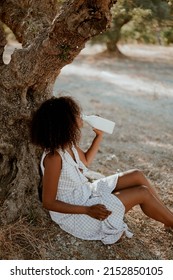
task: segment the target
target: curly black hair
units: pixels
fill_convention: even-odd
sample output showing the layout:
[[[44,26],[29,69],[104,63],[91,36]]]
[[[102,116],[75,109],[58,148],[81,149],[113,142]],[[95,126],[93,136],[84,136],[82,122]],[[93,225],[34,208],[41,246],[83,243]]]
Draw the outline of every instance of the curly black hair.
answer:
[[[64,150],[67,146],[71,146],[77,144],[80,138],[80,129],[77,123],[77,117],[79,117],[81,113],[81,109],[79,105],[72,97],[67,96],[63,96],[58,98],[57,97],[53,97],[43,102],[36,112],[34,114],[32,119],[31,128],[31,140],[33,144],[40,146],[44,149],[49,149],[53,154],[56,149],[60,149]]]

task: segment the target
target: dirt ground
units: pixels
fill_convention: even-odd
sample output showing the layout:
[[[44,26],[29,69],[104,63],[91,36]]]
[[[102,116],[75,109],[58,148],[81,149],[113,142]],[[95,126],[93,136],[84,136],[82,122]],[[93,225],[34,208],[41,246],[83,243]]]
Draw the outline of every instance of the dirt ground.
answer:
[[[119,47],[126,56],[122,59],[100,55],[101,46],[88,47],[77,57],[73,63],[65,67],[57,79],[55,86],[55,94],[69,94],[75,97],[81,104],[85,113],[89,114],[94,113],[114,121],[116,124],[113,135],[105,134],[101,147],[91,169],[107,176],[117,172],[135,168],[142,170],[156,188],[164,203],[173,211],[173,163],[172,159],[173,151],[173,81],[172,77],[173,69],[173,47],[161,47],[137,45],[125,45]],[[98,241],[85,241],[71,236],[63,231],[46,216],[45,229],[41,237],[43,242],[41,259],[84,259],[93,260],[103,259],[142,260],[173,259],[173,233],[165,232],[161,224],[148,218],[141,211],[137,205],[125,216],[125,220],[134,235],[132,239],[124,238],[118,243],[106,246]],[[83,138],[81,145],[84,149],[88,147],[94,135],[90,127],[85,125],[83,131]]]
[[[55,85],[55,93],[72,94],[81,104],[85,113],[90,114],[94,113],[114,121],[116,124],[114,132],[112,135],[105,134],[100,150],[94,162],[91,167],[92,170],[99,172],[105,175],[110,175],[116,172],[123,171],[133,168],[137,168],[143,171],[148,177],[156,188],[164,202],[169,208],[173,210],[173,163],[172,159],[173,149],[173,82],[172,78],[173,64],[173,48],[125,45],[120,47],[121,51],[127,56],[123,59],[116,59],[111,57],[98,54],[101,50],[100,47],[90,47],[84,50],[72,64],[64,68],[59,76]],[[144,216],[139,207],[136,207],[126,215],[126,219],[127,223],[134,234],[132,239],[124,238],[121,243],[109,246],[105,246],[98,242],[81,241],[77,239],[73,238],[68,247],[68,254],[64,258],[101,259],[173,259],[173,235],[165,232],[161,224],[150,219]],[[92,139],[93,135],[89,126],[85,125],[83,133],[82,147],[87,148]],[[58,258],[56,250],[53,249],[55,258]]]

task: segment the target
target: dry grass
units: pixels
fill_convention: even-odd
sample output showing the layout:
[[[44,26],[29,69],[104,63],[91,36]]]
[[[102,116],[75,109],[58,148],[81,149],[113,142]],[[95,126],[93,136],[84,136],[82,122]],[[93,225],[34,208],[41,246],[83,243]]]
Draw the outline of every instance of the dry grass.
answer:
[[[47,238],[46,243],[43,239],[39,238],[44,235],[42,234],[46,231],[44,227],[39,227],[37,224],[37,227],[29,223],[26,217],[18,219],[15,223],[1,227],[0,232],[0,259],[44,259],[46,249],[50,246],[50,245]]]

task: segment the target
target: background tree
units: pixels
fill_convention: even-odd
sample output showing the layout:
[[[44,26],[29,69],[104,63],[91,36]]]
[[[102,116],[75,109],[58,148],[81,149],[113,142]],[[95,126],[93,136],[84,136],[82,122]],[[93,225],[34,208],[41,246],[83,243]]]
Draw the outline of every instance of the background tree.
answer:
[[[27,214],[33,208],[37,207],[37,187],[39,179],[38,168],[38,158],[40,151],[31,145],[29,134],[30,119],[33,112],[42,101],[47,99],[52,95],[52,91],[55,80],[63,67],[74,59],[84,47],[86,42],[92,37],[103,31],[108,27],[111,18],[110,9],[117,0],[75,0],[59,1],[63,3],[59,12],[59,4],[57,0],[44,0],[40,1],[34,0],[2,0],[0,3],[0,18],[1,22],[0,33],[0,102],[1,106],[0,115],[0,187],[1,223],[8,223],[12,221],[22,214]],[[22,45],[22,49],[16,49],[12,55],[10,63],[6,65],[3,61],[2,55],[6,44],[6,40],[2,23],[6,24],[13,32],[18,40]]]
[[[142,8],[135,9],[138,11],[132,19],[132,21],[127,25],[123,27],[121,34],[123,39],[126,38],[129,40],[134,41],[138,42],[156,44],[162,45],[168,42],[166,38],[166,32],[169,28],[170,24],[171,23],[173,19],[171,13],[171,8],[170,4],[166,1],[145,1]],[[148,16],[147,14],[148,11]]]
[[[165,41],[166,44],[170,44],[173,43],[173,0],[167,0],[168,6],[169,4],[170,17],[171,18],[167,19],[166,24],[166,28],[163,29],[163,34]]]
[[[160,44],[160,31],[162,26],[168,25],[168,21],[170,22],[172,21],[171,12],[171,1],[153,0],[148,0],[144,1],[140,0],[117,0],[116,10],[113,6],[112,11],[112,17],[111,28],[107,30],[104,34],[98,36],[92,39],[92,43],[99,42],[106,43],[108,53],[113,53],[113,55],[122,55],[118,48],[117,44],[122,37],[122,30],[126,26],[125,30],[123,33],[124,37],[129,38],[132,40],[141,39],[146,42],[148,37],[146,35],[150,33],[150,38],[155,37]],[[157,41],[153,39],[151,42],[153,43]],[[155,36],[151,36],[152,32]]]

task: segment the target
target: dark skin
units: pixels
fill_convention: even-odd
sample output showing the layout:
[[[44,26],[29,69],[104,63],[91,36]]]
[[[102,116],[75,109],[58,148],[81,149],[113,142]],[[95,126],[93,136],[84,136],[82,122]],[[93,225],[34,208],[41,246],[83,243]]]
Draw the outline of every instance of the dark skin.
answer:
[[[58,183],[61,171],[62,164],[62,160],[59,154],[56,151],[54,155],[48,154],[44,161],[45,170],[43,180],[43,207],[50,210],[62,213],[75,214],[85,214],[97,219],[102,220],[106,219],[111,213],[104,205],[100,204],[89,206],[72,205],[55,199],[56,197]],[[80,158],[83,163],[87,166],[89,166],[93,160],[98,150],[100,142],[101,142],[103,133],[101,131],[94,129],[96,136],[93,141],[89,149],[85,153],[78,147],[76,147]],[[74,160],[74,156],[72,151],[68,146],[67,150],[71,155]]]
[[[147,216],[152,218],[162,223],[167,227],[173,228],[173,214],[162,202],[158,196],[155,190],[151,187],[150,183],[143,173],[137,170],[131,170],[120,174],[118,179],[116,187],[113,193],[115,195],[119,198],[125,207],[125,212],[127,212],[131,209],[136,205],[140,205],[141,209]],[[45,170],[43,178],[43,207],[49,210],[62,213],[71,214],[84,214],[96,219],[103,220],[107,218],[111,213],[111,211],[101,204],[89,206],[73,205],[56,199],[57,189],[59,179],[61,171],[62,163],[60,155],[56,151],[53,155],[49,153],[44,160],[44,164]],[[96,134],[90,147],[86,152],[82,151],[79,147],[76,147],[81,161],[88,167],[92,162],[96,155],[103,137],[103,132],[94,128],[93,130]],[[69,152],[73,159],[75,159],[72,150],[67,146],[67,151]],[[83,124],[82,120],[78,116],[78,126],[81,128]]]

